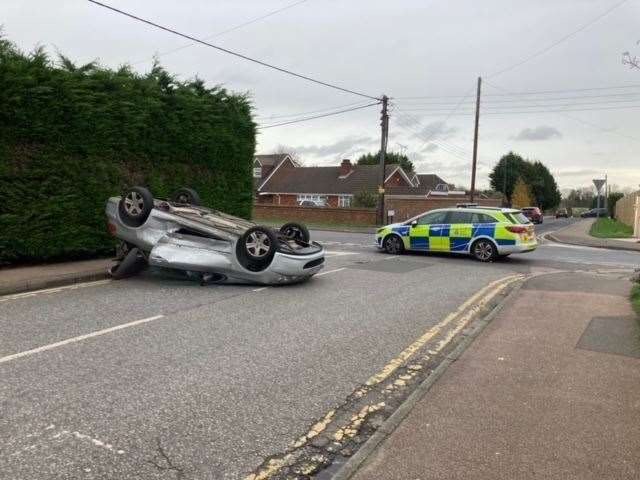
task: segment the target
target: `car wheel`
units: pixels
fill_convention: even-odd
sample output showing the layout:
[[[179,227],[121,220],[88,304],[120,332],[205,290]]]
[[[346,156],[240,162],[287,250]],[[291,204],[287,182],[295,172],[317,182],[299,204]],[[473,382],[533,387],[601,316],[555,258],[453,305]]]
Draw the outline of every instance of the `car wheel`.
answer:
[[[116,280],[130,277],[135,275],[142,271],[147,265],[146,259],[142,253],[137,247],[129,249],[125,257],[118,263],[109,269],[109,274]]]
[[[287,223],[280,228],[280,233],[289,239],[305,243],[309,243],[310,238],[310,234],[306,226],[296,223]]]
[[[484,239],[480,239],[473,243],[471,249],[471,253],[473,257],[482,262],[489,262],[494,260],[498,255],[497,248],[494,243],[488,240]]]
[[[127,225],[131,227],[139,227],[146,221],[150,214],[154,204],[153,197],[150,191],[143,187],[132,187],[123,194],[119,204],[119,211],[120,219]]]
[[[276,234],[272,229],[262,226],[256,226],[247,230],[240,238],[237,243],[236,252],[239,262],[247,269],[253,271],[259,271],[263,270],[270,264],[277,249],[278,241]]]
[[[384,240],[383,245],[384,250],[388,253],[394,255],[402,254],[404,250],[404,245],[402,239],[397,235],[392,234],[387,236]]]
[[[192,205],[197,206],[201,205],[201,200],[198,193],[194,190],[189,188],[182,188],[173,193],[170,200],[175,203]]]

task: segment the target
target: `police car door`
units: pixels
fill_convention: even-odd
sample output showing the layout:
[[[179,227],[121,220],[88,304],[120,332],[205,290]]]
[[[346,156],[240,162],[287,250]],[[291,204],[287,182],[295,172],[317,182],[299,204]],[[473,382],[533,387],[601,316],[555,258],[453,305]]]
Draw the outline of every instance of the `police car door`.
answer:
[[[429,229],[428,236],[429,251],[442,252],[447,252],[450,248],[449,242],[450,232],[450,225],[448,221],[449,212],[445,211],[438,211],[426,214]]]

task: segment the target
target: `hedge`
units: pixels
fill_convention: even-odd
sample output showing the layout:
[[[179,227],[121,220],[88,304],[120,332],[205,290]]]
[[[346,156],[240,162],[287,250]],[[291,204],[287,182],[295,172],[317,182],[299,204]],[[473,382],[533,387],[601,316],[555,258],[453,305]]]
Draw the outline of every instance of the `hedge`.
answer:
[[[104,209],[107,198],[121,193],[127,186],[145,185],[160,199],[183,185],[198,190],[204,204],[246,218],[251,218],[252,192],[252,164],[255,147],[256,126],[251,117],[251,105],[247,95],[232,94],[220,87],[206,88],[202,80],[180,82],[157,64],[147,75],[135,74],[127,66],[114,71],[93,63],[78,68],[63,56],[56,65],[41,49],[25,55],[7,40],[0,39],[0,191],[0,263],[30,262],[89,257],[109,252],[115,241],[106,233]]]

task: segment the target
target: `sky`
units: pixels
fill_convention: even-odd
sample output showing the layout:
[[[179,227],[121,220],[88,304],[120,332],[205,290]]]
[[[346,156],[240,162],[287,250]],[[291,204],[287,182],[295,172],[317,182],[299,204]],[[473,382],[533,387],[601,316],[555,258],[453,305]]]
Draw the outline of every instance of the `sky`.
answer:
[[[510,151],[547,164],[562,189],[586,186],[606,173],[611,184],[634,189],[640,185],[640,129],[640,71],[621,64],[623,51],[640,56],[640,0],[486,0],[482,2],[467,0],[341,0],[103,0],[108,4],[199,38],[209,37],[212,43],[325,82],[377,98],[384,94],[390,97],[389,149],[406,153],[420,173],[434,173],[457,185],[469,186],[477,77],[482,76],[478,155],[478,187],[489,187],[488,174],[500,157]],[[249,93],[258,125],[266,126],[371,103],[369,99],[292,77],[201,45],[189,45],[189,41],[119,15],[84,0],[2,0],[0,16],[4,36],[26,52],[41,44],[51,53],[60,52],[80,65],[94,60],[113,68],[127,63],[140,72],[148,71],[156,54],[162,65],[181,79],[202,78],[210,85],[221,85],[235,92]],[[295,150],[305,165],[336,165],[344,158],[355,159],[363,153],[378,150],[380,142],[380,107],[376,105],[334,116],[259,130],[257,153],[271,153],[283,147]]]

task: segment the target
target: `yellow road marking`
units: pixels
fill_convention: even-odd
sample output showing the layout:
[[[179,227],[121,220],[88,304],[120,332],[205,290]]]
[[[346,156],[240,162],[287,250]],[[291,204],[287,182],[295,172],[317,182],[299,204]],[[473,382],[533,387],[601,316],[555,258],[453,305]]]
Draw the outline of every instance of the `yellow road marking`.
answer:
[[[55,293],[68,290],[72,290],[96,286],[106,284],[111,282],[111,279],[105,279],[96,281],[80,283],[64,286],[45,289],[38,290],[3,296],[0,297],[0,302],[3,302],[36,296],[38,295]]]
[[[448,315],[440,322],[428,330],[419,338],[383,367],[381,371],[369,378],[365,384],[371,386],[378,384],[387,378],[408,360],[431,339],[472,305],[475,307],[464,315],[467,321],[478,311],[509,284],[514,282],[523,278],[523,275],[512,275],[507,277],[497,280],[489,284],[468,299],[453,312]],[[452,335],[447,341],[440,346],[440,349],[454,337]]]
[[[398,368],[407,362],[413,355],[446,326],[457,319],[457,324],[436,347],[431,353],[436,353],[444,348],[467,323],[490,301],[510,284],[523,279],[525,275],[517,274],[508,276],[490,283],[481,289],[464,302],[453,312],[448,315],[440,322],[429,330],[392,360],[378,373],[373,376],[366,382],[366,386],[355,392],[356,396],[363,396],[368,392],[367,388],[383,381],[387,378]],[[339,442],[346,437],[352,437],[356,435],[366,416],[384,407],[384,401],[374,405],[365,405],[358,414],[354,415],[348,425],[342,427],[333,434],[333,440]],[[267,480],[277,473],[293,460],[293,453],[288,453],[281,457],[271,459],[265,467],[257,473],[250,474],[243,480]],[[293,450],[302,447],[311,439],[326,429],[335,415],[335,410],[331,410],[304,435],[293,443]],[[408,365],[413,374],[401,379],[401,383],[409,379],[423,367],[419,365]],[[324,272],[331,273],[345,268]]]

